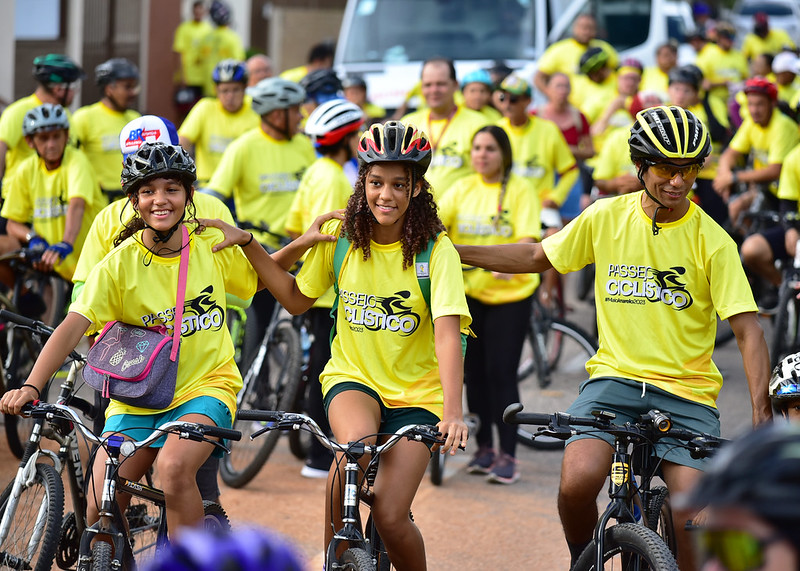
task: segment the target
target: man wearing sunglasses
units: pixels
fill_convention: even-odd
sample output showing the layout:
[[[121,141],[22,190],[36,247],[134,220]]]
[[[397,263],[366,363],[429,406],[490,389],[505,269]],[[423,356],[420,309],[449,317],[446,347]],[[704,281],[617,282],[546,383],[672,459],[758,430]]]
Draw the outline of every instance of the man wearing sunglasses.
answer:
[[[724,448],[710,464],[707,471],[687,499],[689,504],[699,508],[705,506],[708,517],[706,524],[697,534],[698,554],[705,570],[748,571],[800,571],[800,426],[778,423],[753,432]]]
[[[592,262],[596,267],[595,291],[600,349],[587,365],[589,380],[581,386],[579,396],[566,412],[583,417],[598,409],[615,412],[617,423],[633,421],[653,408],[670,413],[676,427],[719,435],[719,413],[715,404],[723,379],[711,357],[714,349],[716,317],[728,320],[738,340],[751,397],[753,424],[765,423],[773,417],[767,389],[770,369],[766,343],[735,243],[721,227],[687,197],[710,150],[710,138],[705,126],[687,109],[660,106],[640,111],[630,131],[629,153],[644,190],[595,202],[563,229],[539,243],[490,246],[457,246],[463,263],[495,271],[511,273],[541,272],[552,267],[562,273],[578,270]],[[590,541],[597,521],[597,495],[603,487],[612,462],[612,446],[601,436],[569,439],[563,459],[558,507],[573,563]],[[700,475],[706,461],[692,458],[688,451],[664,440],[655,446],[662,460],[664,479],[672,494],[688,490]],[[680,570],[693,570],[692,542],[683,525],[696,515],[692,509],[673,509]]]

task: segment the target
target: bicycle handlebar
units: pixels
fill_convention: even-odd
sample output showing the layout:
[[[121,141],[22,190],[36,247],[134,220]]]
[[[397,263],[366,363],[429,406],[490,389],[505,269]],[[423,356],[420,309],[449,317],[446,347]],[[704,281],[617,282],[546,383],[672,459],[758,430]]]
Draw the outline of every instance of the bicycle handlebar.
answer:
[[[0,309],[0,321],[10,322],[29,330],[36,334],[46,337],[50,337],[54,332],[53,328],[41,321],[32,319],[12,312],[4,309]],[[82,361],[86,358],[74,350],[69,353],[69,358],[75,361]]]
[[[267,426],[251,435],[251,440],[270,430],[299,430],[304,428],[315,436],[325,446],[334,452],[348,453],[354,445],[363,446],[366,453],[374,456],[379,455],[392,447],[403,438],[414,441],[441,444],[445,443],[440,433],[430,425],[411,424],[404,426],[394,433],[389,435],[388,440],[382,445],[371,445],[360,442],[351,442],[345,445],[338,443],[330,438],[323,432],[315,421],[306,415],[298,413],[279,411],[247,410],[237,410],[237,417],[242,420],[249,420],[276,423],[272,426]]]
[[[210,425],[175,420],[165,423],[155,428],[149,436],[142,441],[125,440],[120,447],[121,453],[126,456],[132,455],[137,449],[147,447],[165,434],[170,433],[176,434],[181,438],[197,441],[207,441],[213,444],[221,446],[218,442],[206,440],[206,436],[217,437],[232,440],[241,440],[241,431]],[[85,426],[74,410],[64,405],[33,401],[22,406],[22,415],[34,418],[42,418],[51,422],[58,418],[71,421],[89,441],[101,445],[107,440],[96,435]]]

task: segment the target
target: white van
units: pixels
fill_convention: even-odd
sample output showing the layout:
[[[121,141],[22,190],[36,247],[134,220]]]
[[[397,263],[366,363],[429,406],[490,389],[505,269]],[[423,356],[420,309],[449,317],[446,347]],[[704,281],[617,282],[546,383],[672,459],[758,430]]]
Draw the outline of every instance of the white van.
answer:
[[[334,66],[339,74],[361,74],[367,82],[371,102],[387,109],[395,109],[402,104],[406,95],[419,79],[422,62],[430,57],[439,56],[454,59],[458,76],[478,68],[490,67],[495,60],[502,60],[527,78],[532,78],[538,58],[551,43],[570,35],[573,21],[579,13],[588,11],[596,15],[601,37],[612,44],[623,57],[637,57],[647,65],[653,63],[657,46],[672,37],[679,41],[692,24],[689,2],[673,0],[348,0],[338,41]]]

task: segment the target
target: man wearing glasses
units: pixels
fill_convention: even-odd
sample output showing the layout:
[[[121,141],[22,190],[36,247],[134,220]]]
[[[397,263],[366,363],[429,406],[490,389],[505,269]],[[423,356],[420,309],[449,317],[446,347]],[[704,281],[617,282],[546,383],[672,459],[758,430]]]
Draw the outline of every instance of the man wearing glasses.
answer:
[[[616,413],[616,422],[633,421],[653,408],[670,413],[675,426],[719,435],[719,414],[715,403],[723,378],[711,358],[714,347],[716,315],[729,320],[738,342],[751,395],[753,424],[771,420],[772,412],[768,394],[769,362],[767,347],[751,292],[734,243],[724,230],[686,196],[711,149],[707,128],[689,111],[676,107],[653,107],[638,113],[628,142],[631,159],[645,190],[595,202],[567,226],[541,243],[492,246],[457,246],[463,263],[506,273],[540,272],[553,267],[561,273],[578,270],[590,262],[596,265],[595,291],[600,348],[587,365],[589,380],[582,385],[578,397],[567,413],[584,417],[599,409]],[[611,466],[613,447],[599,437],[569,439],[563,459],[558,507],[573,563],[590,541],[597,518],[596,500]],[[664,440],[656,446],[657,454],[663,458],[663,475],[671,494],[688,490],[700,475],[705,463]],[[683,526],[696,515],[692,509],[673,510],[680,570],[694,569],[692,543]]]

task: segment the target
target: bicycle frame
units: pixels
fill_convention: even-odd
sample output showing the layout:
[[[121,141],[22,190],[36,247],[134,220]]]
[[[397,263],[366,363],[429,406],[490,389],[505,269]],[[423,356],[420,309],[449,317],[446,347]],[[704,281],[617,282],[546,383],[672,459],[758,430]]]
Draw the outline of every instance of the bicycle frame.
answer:
[[[358,460],[366,454],[366,446],[362,443],[357,442],[349,444],[346,454],[344,493],[342,499],[342,519],[343,527],[334,533],[332,541],[328,544],[326,552],[326,569],[336,569],[337,561],[337,551],[340,545],[346,543],[369,551],[362,527],[359,508],[361,499],[361,483],[358,476],[360,468]]]

